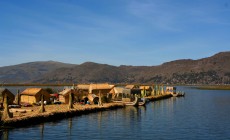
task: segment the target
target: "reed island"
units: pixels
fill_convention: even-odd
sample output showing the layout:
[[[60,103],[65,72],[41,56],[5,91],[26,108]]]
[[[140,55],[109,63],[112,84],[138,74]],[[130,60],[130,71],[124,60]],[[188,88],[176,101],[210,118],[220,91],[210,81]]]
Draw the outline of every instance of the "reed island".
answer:
[[[49,93],[49,90],[39,87],[27,88],[21,92],[19,90],[16,95],[12,93],[9,89],[5,88],[0,88],[1,118],[1,127],[23,127],[29,125],[42,123],[43,122],[54,121],[70,117],[102,111],[104,111],[121,108],[131,105],[136,107],[144,105],[149,102],[154,101],[170,98],[170,97],[182,95],[181,93],[176,92],[176,88],[172,87],[168,87],[161,85],[131,85],[119,86],[113,85],[106,83],[101,84],[81,84],[74,86],[64,87],[62,91],[53,93]]]

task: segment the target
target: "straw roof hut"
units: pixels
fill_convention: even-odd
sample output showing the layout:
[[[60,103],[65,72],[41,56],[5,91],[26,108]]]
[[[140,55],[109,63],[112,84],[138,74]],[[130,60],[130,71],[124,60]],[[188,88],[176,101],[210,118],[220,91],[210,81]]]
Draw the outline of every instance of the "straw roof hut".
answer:
[[[45,90],[41,88],[28,88],[24,90],[20,95],[20,101],[26,103],[30,103],[30,104],[39,102],[40,100],[41,102],[41,95],[45,96],[44,97],[44,101],[45,101],[49,102],[50,100],[50,94]]]
[[[111,93],[111,89],[115,88],[114,87],[114,85],[110,85],[107,83],[103,83],[105,84],[90,84],[89,87],[89,92],[90,94],[94,94],[98,95],[99,93],[100,91],[102,95],[104,95],[108,93]]]
[[[123,92],[124,87],[114,87],[113,90],[114,90],[113,99],[120,100],[121,100]]]
[[[15,95],[7,89],[5,88],[0,88],[0,103],[3,103],[3,99],[5,94],[7,94],[9,101],[8,99],[8,104],[13,104],[14,98],[15,100]]]
[[[72,89],[68,88],[66,89],[65,89],[59,93],[59,101],[63,103],[68,104],[69,102],[69,94],[72,93]]]
[[[88,84],[81,84],[77,85],[77,87],[78,93],[84,94],[88,94],[89,93],[89,89],[90,85]]]

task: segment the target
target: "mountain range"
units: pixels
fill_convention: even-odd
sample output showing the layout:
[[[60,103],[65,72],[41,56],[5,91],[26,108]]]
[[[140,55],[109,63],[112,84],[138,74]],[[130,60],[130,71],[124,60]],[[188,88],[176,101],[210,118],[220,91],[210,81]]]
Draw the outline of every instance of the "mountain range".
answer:
[[[196,60],[188,59],[184,59],[167,62],[157,66],[128,66],[124,65],[118,66],[114,66],[106,64],[100,64],[92,62],[86,62],[80,65],[76,64],[70,64],[52,61],[46,61],[25,63],[11,66],[0,67],[0,83],[17,84],[28,83],[51,84],[66,84],[77,83],[75,84],[84,83],[102,83],[106,82],[116,84],[128,83],[149,84],[217,84],[230,84],[230,51],[226,52],[221,52],[209,57]]]

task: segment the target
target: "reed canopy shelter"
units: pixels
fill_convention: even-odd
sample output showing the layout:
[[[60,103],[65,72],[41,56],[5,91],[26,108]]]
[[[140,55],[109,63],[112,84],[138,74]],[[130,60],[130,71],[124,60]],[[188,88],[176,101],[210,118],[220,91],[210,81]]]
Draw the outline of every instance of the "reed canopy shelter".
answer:
[[[65,104],[68,104],[69,102],[69,96],[71,95],[68,95],[73,93],[73,89],[69,88],[67,88],[65,89],[59,93],[59,101]]]
[[[102,95],[107,95],[108,93],[112,93],[111,92],[114,87],[114,85],[111,85],[107,83],[103,83],[105,84],[90,84],[89,87],[89,92],[90,94],[94,94],[99,95],[100,92]]]
[[[8,104],[13,104],[15,97],[15,95],[10,91],[6,88],[0,88],[0,103],[3,103],[4,100],[3,100],[6,93],[8,97]]]
[[[44,101],[49,102],[50,102],[50,94],[45,90],[41,88],[29,88],[25,89],[21,94],[20,92],[20,99],[21,99],[20,101],[24,103],[31,103],[29,104],[38,103],[40,100],[41,102],[41,98],[42,96],[40,95],[43,95],[44,99]]]

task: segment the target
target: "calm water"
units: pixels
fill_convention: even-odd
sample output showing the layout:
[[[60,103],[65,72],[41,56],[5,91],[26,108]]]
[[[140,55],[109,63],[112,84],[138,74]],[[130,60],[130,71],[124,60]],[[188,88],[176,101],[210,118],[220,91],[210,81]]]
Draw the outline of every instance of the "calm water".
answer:
[[[193,139],[215,140],[218,139],[230,139],[230,91],[199,90],[184,87],[180,87],[182,91],[186,91],[186,96],[179,98],[172,98],[160,101],[148,103],[145,107],[127,107],[123,109],[94,113],[65,119],[60,121],[41,124],[24,128],[5,129],[2,134],[1,139],[17,140],[21,139],[30,140],[51,139],[49,140],[66,139],[72,140],[79,139],[144,139],[148,140],[157,139]]]

